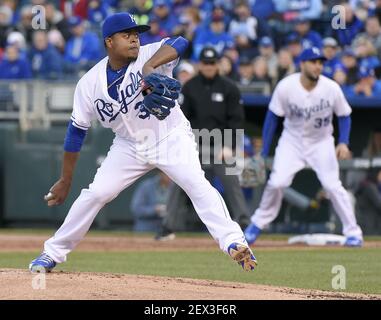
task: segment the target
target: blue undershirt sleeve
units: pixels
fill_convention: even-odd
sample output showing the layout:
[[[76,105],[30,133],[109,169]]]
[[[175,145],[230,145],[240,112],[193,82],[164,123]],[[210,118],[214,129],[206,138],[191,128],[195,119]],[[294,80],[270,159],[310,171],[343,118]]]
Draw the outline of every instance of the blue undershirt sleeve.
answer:
[[[338,116],[339,135],[339,143],[344,143],[348,145],[349,143],[349,139],[351,127],[351,117],[349,116],[340,116],[339,118]]]
[[[81,148],[85,138],[87,131],[78,128],[73,125],[72,121],[70,121],[68,125],[66,134],[64,142],[64,150],[67,152],[79,152]]]
[[[189,41],[181,36],[176,37],[170,38],[163,43],[170,46],[172,46],[177,52],[179,57],[183,55],[189,44]]]
[[[269,153],[273,137],[279,121],[280,117],[279,117],[274,113],[272,111],[268,110],[266,114],[265,120],[262,133],[263,145],[262,149],[261,154],[263,157],[267,157]]]

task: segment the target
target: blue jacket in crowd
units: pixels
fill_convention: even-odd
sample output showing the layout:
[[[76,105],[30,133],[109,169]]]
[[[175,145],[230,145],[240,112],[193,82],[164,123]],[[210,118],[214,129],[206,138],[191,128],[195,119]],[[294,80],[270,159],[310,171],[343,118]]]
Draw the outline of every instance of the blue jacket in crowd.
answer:
[[[66,45],[65,50],[65,61],[70,63],[77,64],[82,61],[96,61],[100,60],[102,51],[100,46],[100,42],[96,34],[92,32],[86,32],[80,37],[74,37],[70,38]]]
[[[345,28],[336,30],[337,39],[338,39],[340,46],[347,46],[351,45],[352,41],[355,37],[358,34],[362,31],[364,27],[364,23],[355,16],[354,15],[354,20],[350,23],[347,22]]]
[[[199,61],[199,56],[203,47],[208,46],[213,46],[217,51],[220,55],[228,48],[232,48],[236,45],[232,36],[225,32],[218,34],[215,33],[209,29],[205,29],[196,36],[194,41],[193,50],[192,61]]]
[[[32,76],[31,68],[28,61],[24,59],[19,58],[18,60],[14,61],[10,61],[5,58],[0,63],[0,79],[30,79]]]
[[[333,59],[325,61],[322,74],[325,76],[330,77],[328,78],[333,79],[334,73],[339,69],[345,69],[345,68],[338,57],[334,57]]]
[[[29,60],[31,64],[33,75],[34,78],[51,79],[55,79],[59,78],[62,74],[62,58],[59,52],[53,45],[49,44],[45,50],[39,50],[32,48],[29,54]]]

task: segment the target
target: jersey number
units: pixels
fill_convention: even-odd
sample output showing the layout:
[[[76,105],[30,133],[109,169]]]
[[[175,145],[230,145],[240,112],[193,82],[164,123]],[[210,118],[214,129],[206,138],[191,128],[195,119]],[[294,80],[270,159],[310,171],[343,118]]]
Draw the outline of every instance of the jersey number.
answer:
[[[331,120],[330,116],[323,118],[315,118],[315,121],[314,128],[320,129],[319,128],[328,126],[330,124]]]

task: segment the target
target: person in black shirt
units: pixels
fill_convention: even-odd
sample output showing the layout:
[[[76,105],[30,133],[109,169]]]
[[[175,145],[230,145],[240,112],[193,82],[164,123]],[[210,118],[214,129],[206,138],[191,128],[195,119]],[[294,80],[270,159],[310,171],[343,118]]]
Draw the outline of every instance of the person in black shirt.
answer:
[[[235,151],[236,145],[236,129],[242,129],[244,122],[244,111],[240,92],[236,84],[228,78],[219,75],[219,59],[217,51],[212,47],[206,47],[201,51],[200,58],[199,73],[187,82],[182,89],[182,96],[179,100],[182,109],[194,130],[200,153],[202,167],[208,180],[221,192],[233,219],[243,228],[249,223],[249,212],[237,175],[226,174],[228,163]],[[187,195],[177,187],[172,190],[168,203],[168,214],[164,220],[161,232],[155,238],[159,240],[165,240],[174,239],[174,230],[185,230],[186,216],[190,210],[183,210],[187,203]],[[222,133],[222,141],[215,139],[204,139],[203,134],[197,134],[198,130],[206,130],[210,131],[217,129]],[[188,200],[188,209],[193,209]],[[223,129],[232,129],[229,133]]]

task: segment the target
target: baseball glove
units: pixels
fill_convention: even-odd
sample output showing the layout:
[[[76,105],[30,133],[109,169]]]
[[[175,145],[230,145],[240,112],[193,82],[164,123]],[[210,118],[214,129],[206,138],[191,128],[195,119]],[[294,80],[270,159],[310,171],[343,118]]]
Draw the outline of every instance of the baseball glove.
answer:
[[[248,188],[256,187],[265,183],[266,179],[266,168],[264,158],[259,155],[249,158],[245,158],[244,167],[239,178],[240,183],[241,187]]]
[[[144,96],[143,102],[143,106],[148,112],[156,117],[160,120],[165,119],[170,113],[170,109],[175,106],[175,101],[179,96],[181,88],[180,82],[175,79],[169,77],[161,74],[156,73],[152,73],[144,77],[143,97]]]

